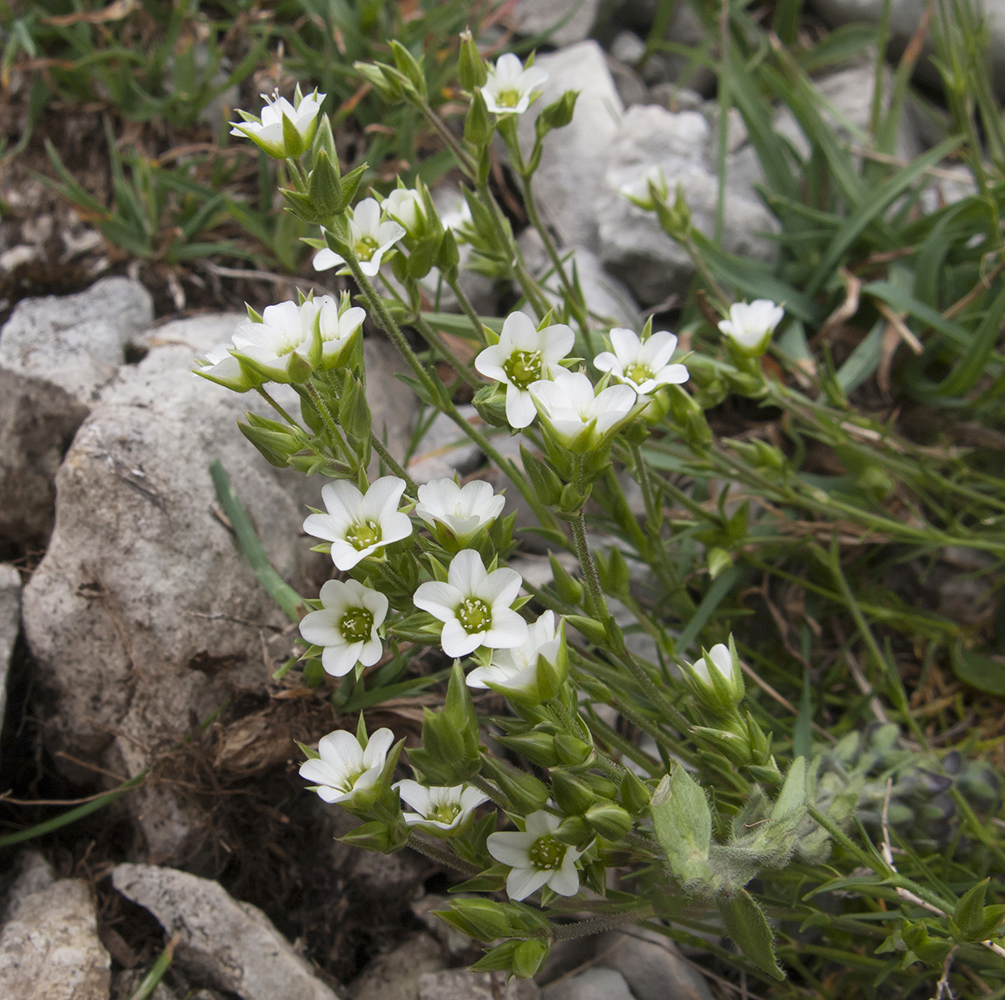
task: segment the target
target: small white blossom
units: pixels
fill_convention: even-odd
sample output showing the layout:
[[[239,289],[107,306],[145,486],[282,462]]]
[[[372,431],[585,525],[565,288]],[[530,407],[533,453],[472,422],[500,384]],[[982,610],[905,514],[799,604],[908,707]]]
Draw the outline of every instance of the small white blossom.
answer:
[[[413,599],[414,604],[444,623],[441,634],[441,648],[449,657],[463,657],[482,646],[495,649],[518,647],[527,637],[527,622],[511,607],[517,596],[523,580],[518,573],[510,568],[500,568],[490,573],[486,571],[481,556],[474,550],[464,549],[455,556],[449,567],[447,581],[429,581],[418,586]]]
[[[520,901],[546,885],[558,895],[572,897],[579,891],[580,881],[576,863],[583,853],[559,841],[554,835],[561,823],[560,818],[542,810],[527,815],[525,823],[525,832],[496,832],[487,837],[487,847],[492,857],[503,864],[512,866],[507,878],[507,892],[511,900]]]
[[[310,612],[300,621],[300,632],[306,642],[323,647],[322,662],[325,671],[334,676],[344,676],[359,663],[364,667],[374,665],[382,655],[382,644],[377,631],[387,615],[388,600],[385,595],[354,580],[343,581],[329,580],[322,587],[319,595],[323,606],[321,610]]]
[[[474,364],[477,371],[486,377],[506,384],[506,415],[510,426],[517,429],[528,427],[535,417],[535,407],[528,388],[541,379],[553,379],[563,369],[556,363],[570,352],[576,338],[570,327],[564,324],[555,324],[537,330],[532,320],[522,312],[513,312],[506,318],[498,343],[481,351],[476,358]]]
[[[538,660],[540,656],[554,664],[561,648],[561,632],[556,627],[555,614],[550,610],[544,612],[528,629],[527,639],[517,648],[494,650],[490,666],[476,668],[467,675],[466,682],[469,687],[483,689],[491,685],[504,693],[509,692],[536,700],[538,689]]]
[[[521,114],[528,109],[533,96],[542,90],[549,75],[542,69],[532,66],[525,69],[519,58],[510,52],[500,57],[493,68],[489,69],[486,82],[480,90],[489,111],[496,114]]]
[[[325,802],[334,803],[350,802],[358,793],[372,789],[376,784],[385,765],[387,753],[395,739],[390,729],[382,728],[372,734],[364,749],[353,734],[344,730],[335,731],[321,738],[318,748],[319,758],[306,760],[298,770],[302,777],[317,784],[314,790]]]
[[[708,652],[708,656],[713,666],[727,681],[732,682],[733,678],[733,663],[729,649],[724,643],[714,644]],[[705,658],[700,658],[692,664],[692,668],[697,675],[708,684],[713,683],[709,668]]]
[[[463,230],[472,225],[473,221],[470,206],[464,196],[459,196],[455,202],[455,207],[440,213],[440,221],[444,228],[453,230],[458,239],[463,235]]]
[[[727,336],[742,353],[750,355],[759,355],[763,353],[774,330],[784,316],[784,309],[769,300],[760,299],[750,303],[735,303],[730,307],[729,319],[720,321],[718,325],[721,332]]]
[[[438,523],[445,526],[460,546],[465,546],[484,528],[490,525],[501,513],[505,504],[505,497],[495,494],[490,484],[481,480],[475,480],[461,487],[452,479],[440,478],[419,486],[415,513],[433,530]]]
[[[316,91],[304,97],[296,97],[296,105],[278,95],[278,90],[271,95],[261,94],[265,102],[260,119],[239,110],[244,122],[229,122],[234,127],[229,134],[248,137],[271,156],[282,159],[288,157],[297,158],[312,144],[317,127],[317,120],[325,94],[320,94]],[[286,148],[283,123],[284,117],[291,123],[298,136],[296,148]]]
[[[193,373],[238,392],[244,392],[259,385],[265,380],[261,377],[256,377],[245,371],[232,353],[233,342],[215,345],[201,358],[196,359]]]
[[[402,800],[416,811],[403,813],[403,817],[408,826],[419,825],[445,831],[453,830],[463,826],[475,808],[488,800],[488,796],[471,785],[426,787],[411,779],[404,779],[392,786],[399,791]]]
[[[357,204],[349,220],[349,242],[364,274],[372,277],[378,273],[383,255],[400,239],[405,235],[405,229],[395,221],[381,221],[381,207],[374,198],[367,198]],[[326,270],[345,263],[343,258],[327,247],[315,254],[313,263],[316,270]]]
[[[600,446],[607,432],[612,430],[628,415],[637,399],[636,390],[625,384],[609,386],[597,395],[591,381],[585,374],[559,371],[553,381],[537,381],[530,386],[530,392],[537,409],[559,440],[573,451],[584,452]]]
[[[677,347],[677,336],[665,331],[656,332],[643,342],[632,330],[620,328],[611,329],[610,337],[614,352],[600,352],[593,361],[598,370],[609,372],[643,396],[666,384],[679,384],[687,381],[689,374],[687,368],[681,364],[667,364]]]
[[[334,564],[339,570],[349,570],[364,558],[391,543],[407,537],[412,533],[412,523],[408,516],[396,510],[405,488],[405,482],[399,478],[387,475],[373,482],[364,496],[353,484],[344,480],[331,481],[322,488],[322,498],[328,513],[313,513],[305,519],[303,527],[308,534],[331,542],[331,553]]]
[[[416,237],[420,235],[425,227],[426,221],[422,197],[416,189],[399,188],[392,191],[383,202],[383,210],[392,219],[401,225],[409,236]]]

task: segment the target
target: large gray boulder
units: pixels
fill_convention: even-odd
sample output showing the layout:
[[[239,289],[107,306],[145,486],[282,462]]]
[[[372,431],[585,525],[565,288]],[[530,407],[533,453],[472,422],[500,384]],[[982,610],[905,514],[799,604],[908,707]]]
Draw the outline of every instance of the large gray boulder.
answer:
[[[139,283],[123,278],[105,278],[78,295],[30,299],[20,302],[0,333],[0,536],[18,540],[46,536],[52,527],[55,473],[73,436],[104,386],[113,380],[132,346],[140,348],[153,318],[151,297]]]
[[[7,679],[15,643],[20,630],[21,579],[19,574],[13,566],[6,564],[0,564],[0,728],[2,728],[5,711],[7,694]],[[0,760],[0,773],[2,773],[2,760]]]
[[[263,409],[255,394],[238,395],[190,374],[191,360],[231,335],[236,315],[192,318],[163,326],[149,355],[105,390],[77,434],[57,477],[58,499],[55,526],[48,551],[25,590],[22,606],[25,634],[37,664],[39,705],[47,747],[127,776],[138,775],[222,706],[236,687],[264,691],[270,668],[263,658],[263,640],[290,625],[260,584],[219,515],[208,465],[221,459],[275,569],[297,588],[309,557],[307,541],[299,538],[305,511],[284,485],[287,474],[267,465],[238,431],[237,420],[247,408]],[[171,857],[194,822],[167,786],[158,786],[129,795],[154,856]],[[93,780],[96,775],[57,757],[71,778]]]
[[[522,149],[528,155],[534,140],[534,121],[541,110],[571,89],[580,92],[572,123],[546,137],[540,166],[533,179],[535,197],[547,223],[553,227],[562,245],[597,249],[597,225],[593,208],[603,188],[607,149],[616,136],[624,108],[614,84],[603,52],[597,42],[585,41],[556,52],[539,56],[534,65],[548,71],[549,77],[541,97],[519,120],[519,133]]]
[[[547,33],[546,43],[560,48],[582,41],[588,37],[596,20],[601,0],[517,0],[509,16],[519,32],[525,35],[537,35]]]

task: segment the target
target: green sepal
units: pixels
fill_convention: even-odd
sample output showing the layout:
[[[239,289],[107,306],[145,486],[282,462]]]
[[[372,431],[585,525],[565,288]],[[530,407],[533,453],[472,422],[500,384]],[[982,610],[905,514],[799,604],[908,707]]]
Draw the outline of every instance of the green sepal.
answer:
[[[381,821],[372,821],[364,823],[336,839],[340,842],[348,845],[386,854],[394,853],[404,848],[408,839],[409,827],[402,821],[390,823]]]
[[[484,148],[489,142],[495,129],[495,118],[489,113],[483,96],[480,91],[476,91],[466,114],[464,124],[464,139],[478,150]]]
[[[427,86],[424,72],[421,66],[414,56],[397,39],[392,39],[390,43],[392,56],[399,71],[405,75],[416,91],[424,100],[427,96]]]
[[[560,769],[554,769],[550,773],[552,796],[562,812],[568,815],[581,815],[593,806],[596,800],[596,795],[592,788],[581,778]]]
[[[434,910],[433,914],[445,923],[461,931],[473,939],[487,943],[508,935],[511,931],[510,921],[506,912],[506,904],[486,899],[476,898],[451,900],[449,910]]]
[[[669,869],[683,885],[710,884],[712,873],[708,861],[711,844],[712,824],[711,811],[704,791],[681,764],[674,766],[672,774],[663,778],[652,797],[650,807],[656,837],[666,857]]]
[[[519,942],[512,956],[512,972],[517,978],[530,979],[541,969],[550,952],[550,943],[540,937]]]
[[[563,485],[561,480],[552,469],[521,445],[521,455],[523,467],[541,503],[547,506],[551,506],[559,502],[562,495]]]
[[[549,798],[549,789],[545,784],[532,775],[501,759],[482,756],[483,768],[497,785],[516,811],[524,815],[542,809]]]

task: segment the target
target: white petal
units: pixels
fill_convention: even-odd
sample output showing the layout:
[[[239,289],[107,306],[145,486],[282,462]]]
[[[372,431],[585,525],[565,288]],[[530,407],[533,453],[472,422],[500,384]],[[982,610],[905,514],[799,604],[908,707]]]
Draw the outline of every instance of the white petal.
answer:
[[[490,854],[496,861],[515,867],[527,866],[529,862],[529,850],[537,838],[537,834],[507,831],[490,834],[487,840],[487,847]]]
[[[327,270],[345,263],[343,258],[328,248],[322,248],[315,256],[313,260],[314,269],[320,271]]]
[[[362,646],[361,642],[348,643],[344,642],[340,645],[327,645],[322,654],[322,664],[325,671],[329,675],[341,677],[350,672],[359,660],[359,652]]]
[[[510,426],[515,429],[521,429],[531,425],[537,413],[532,396],[529,391],[522,391],[510,383],[507,387],[505,408],[507,420]]]
[[[494,610],[497,603],[502,607],[509,607],[516,598],[523,581],[519,573],[507,567],[503,567],[494,571],[483,579],[472,593],[491,604]]]
[[[548,882],[553,875],[550,869],[539,870],[532,868],[513,868],[507,878],[507,892],[510,898],[515,901],[520,901],[532,894]]]
[[[481,633],[468,634],[459,621],[455,618],[445,622],[441,634],[441,647],[446,655],[456,658],[468,655],[481,645]]]
[[[448,578],[450,585],[456,587],[464,597],[480,595],[480,587],[486,579],[487,575],[481,556],[473,549],[464,549],[456,554],[450,565],[448,572]]]
[[[629,364],[639,356],[641,346],[639,337],[633,331],[623,328],[615,328],[610,331],[611,342],[618,359],[625,365]]]
[[[368,742],[363,754],[363,762],[369,769],[378,766],[383,767],[385,757],[394,742],[394,734],[389,728],[381,728],[369,736]]]
[[[527,624],[518,613],[509,609],[493,612],[492,628],[485,633],[482,640],[482,644],[495,649],[507,649],[520,646],[527,638]]]
[[[580,884],[580,878],[574,862],[569,863],[570,850],[567,854],[560,869],[553,873],[547,882],[548,886],[559,895],[567,897],[573,896],[578,892]]]
[[[440,620],[445,622],[454,618],[457,607],[463,599],[464,595],[454,586],[446,582],[438,581],[429,581],[420,585],[415,592],[413,599],[415,606],[428,612]]]

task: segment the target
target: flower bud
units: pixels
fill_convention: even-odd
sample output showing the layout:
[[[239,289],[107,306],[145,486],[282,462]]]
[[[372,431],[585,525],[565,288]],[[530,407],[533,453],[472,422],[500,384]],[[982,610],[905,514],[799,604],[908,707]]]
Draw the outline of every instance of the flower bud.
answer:
[[[571,816],[565,818],[555,832],[556,839],[581,851],[585,850],[593,841],[595,837],[593,830],[582,816]]]
[[[514,950],[511,968],[514,975],[523,979],[530,979],[541,969],[550,952],[550,945],[548,941],[538,938],[521,941]]]
[[[649,809],[652,793],[649,787],[631,770],[627,768],[622,779],[620,791],[620,797],[624,806],[631,814],[636,815],[642,814]]]
[[[443,710],[435,713],[425,708],[422,732],[423,747],[407,751],[410,762],[428,783],[443,786],[456,786],[468,781],[479,772],[481,764],[479,752],[479,727],[470,692],[465,683],[459,660],[455,659]]]
[[[521,754],[533,763],[543,767],[552,768],[564,763],[556,747],[556,738],[546,733],[534,731],[527,733],[496,737],[497,741],[507,748]]]
[[[549,797],[548,787],[537,778],[502,760],[485,756],[482,760],[484,769],[511,803],[515,810],[525,815],[542,809]]]
[[[563,485],[560,479],[553,469],[529,452],[525,447],[521,444],[521,455],[523,467],[541,503],[547,506],[551,506],[559,502],[562,495]]]
[[[392,54],[396,67],[407,79],[418,95],[425,99],[427,95],[427,88],[425,74],[420,64],[412,54],[396,39],[392,39],[390,43]]]
[[[623,808],[613,803],[597,803],[585,812],[585,820],[597,834],[608,840],[617,841],[621,839],[632,829],[633,823],[632,816]]]
[[[465,117],[464,126],[464,139],[477,148],[481,148],[487,145],[495,129],[496,124],[495,117],[488,112],[482,92],[478,90],[474,95]]]
[[[342,184],[336,161],[332,161],[325,150],[320,150],[315,156],[311,171],[308,176],[308,194],[310,205],[314,215],[314,221],[321,222],[341,209]]]
[[[744,697],[744,684],[733,640],[731,635],[728,647],[721,643],[714,645],[710,651],[702,650],[703,656],[690,665],[683,664],[682,669],[685,680],[702,705],[716,717],[729,717]]]
[[[711,843],[712,825],[711,811],[704,791],[679,763],[670,775],[663,778],[652,797],[650,808],[656,837],[665,854],[669,868],[683,885],[708,881],[711,873],[708,861]]]
[[[373,821],[364,823],[338,838],[339,842],[352,846],[387,854],[397,852],[405,846],[409,833],[408,825],[401,821],[391,822]]]
[[[253,413],[247,413],[247,423],[239,422],[238,426],[241,432],[259,451],[270,464],[279,468],[285,468],[289,463],[290,456],[302,450],[306,444],[303,434],[287,424],[259,416]]]
[[[552,796],[561,810],[568,815],[579,815],[586,812],[596,802],[596,794],[584,780],[563,770],[553,770],[550,775],[551,779]]]
[[[486,83],[488,71],[470,31],[466,29],[460,36],[460,44],[458,60],[458,74],[461,87],[468,92],[472,92],[481,87]]]
[[[450,909],[433,911],[435,915],[448,924],[476,940],[488,943],[511,933],[510,923],[506,911],[506,904],[482,898],[464,898],[450,900]]]
[[[537,119],[535,125],[537,137],[542,139],[549,131],[567,126],[572,120],[579,92],[570,90],[564,93],[560,98],[543,109]]]
[[[571,575],[556,557],[549,550],[549,560],[553,576],[553,587],[559,598],[566,603],[574,606],[579,604],[582,600],[584,591],[582,583]]]
[[[572,615],[565,618],[568,625],[576,629],[590,642],[596,645],[602,645],[607,642],[608,636],[606,627],[594,618],[584,616]]]
[[[571,767],[580,766],[585,764],[593,758],[593,748],[588,742],[561,732],[554,737],[553,745],[561,764]]]

